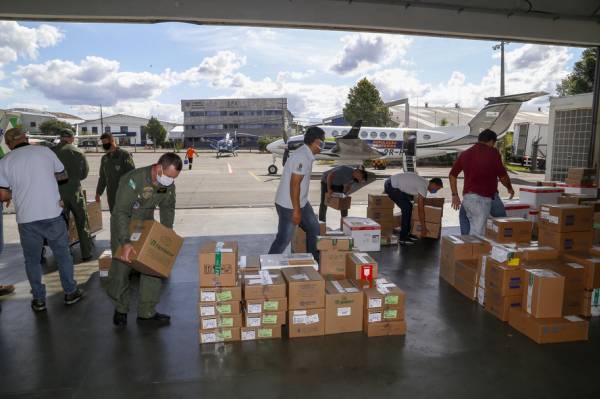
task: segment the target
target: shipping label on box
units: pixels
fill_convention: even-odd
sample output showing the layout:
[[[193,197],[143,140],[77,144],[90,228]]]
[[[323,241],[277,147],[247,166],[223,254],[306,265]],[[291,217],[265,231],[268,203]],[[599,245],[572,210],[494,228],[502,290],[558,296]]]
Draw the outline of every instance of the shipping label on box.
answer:
[[[264,339],[282,338],[281,331],[282,330],[281,326],[264,326],[262,327],[242,327],[240,337],[241,335],[241,341],[246,341]]]
[[[282,271],[283,276],[286,281],[288,289],[288,309],[292,310],[305,309],[324,308],[325,302],[325,282],[321,275],[311,267],[293,267],[284,269]]]
[[[315,336],[320,336],[325,334],[325,310],[323,307],[318,309],[292,310],[288,312],[288,325],[289,337],[293,338]]]
[[[378,264],[369,254],[362,252],[351,252],[347,254],[346,261],[346,278],[356,280],[363,280],[370,281],[376,278],[378,274]]]
[[[219,302],[198,302],[198,313],[200,317],[209,316],[222,315],[241,314],[241,304],[239,300],[231,300],[233,301]]]
[[[102,252],[98,259],[99,273],[100,278],[108,277],[108,273],[110,269],[112,262],[112,250],[108,249]]]
[[[205,316],[200,318],[200,330],[209,330],[219,328],[225,328],[242,327],[242,314],[232,314],[230,315],[221,315]]]
[[[403,311],[405,302],[405,292],[402,290],[393,283],[384,278],[378,278],[375,282],[375,286],[363,289],[364,295],[364,302],[366,310],[380,310],[397,309]]]
[[[199,330],[199,340],[201,344],[214,343],[221,342],[240,341],[240,329],[238,326],[233,328],[219,328],[211,330]]]
[[[132,220],[130,224],[130,242],[136,253],[131,255],[133,260],[130,266],[141,273],[159,277],[168,277],[170,274],[183,243],[183,238],[179,236],[172,230],[153,220]],[[122,247],[119,247],[116,254],[117,259],[121,257],[121,253]]]
[[[525,280],[527,284],[523,291],[522,304],[523,308],[527,313],[532,315],[537,318],[544,318],[561,317],[564,297],[564,286],[565,280],[563,276],[551,270],[543,269],[526,269],[524,272]]]
[[[244,307],[246,314],[260,314],[264,312],[270,312],[287,311],[287,298],[283,297],[281,298],[259,299],[246,299]]]
[[[199,302],[216,302],[237,301],[241,301],[242,297],[242,290],[241,286],[238,281],[237,285],[229,287],[200,287],[199,294]]]
[[[282,298],[286,297],[286,286],[284,278],[279,270],[261,270],[255,274],[245,274],[243,280],[243,295],[245,300],[260,299]]]

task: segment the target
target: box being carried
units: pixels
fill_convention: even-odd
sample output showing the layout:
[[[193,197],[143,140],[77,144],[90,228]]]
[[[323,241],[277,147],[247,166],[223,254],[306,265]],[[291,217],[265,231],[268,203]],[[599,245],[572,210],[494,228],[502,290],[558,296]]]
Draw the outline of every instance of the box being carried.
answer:
[[[372,220],[367,218],[351,217],[345,217],[343,220],[343,231],[345,235],[353,238],[354,243],[354,247],[361,251],[380,251],[381,231],[381,226]]]
[[[327,206],[337,210],[349,210],[351,206],[351,196],[341,193],[334,192],[327,201]]]
[[[226,286],[233,286],[237,285],[237,279],[238,247],[236,242],[232,241],[223,242],[209,241],[202,245],[199,252],[199,275],[201,287]]]
[[[131,267],[141,273],[161,277],[168,277],[171,271],[183,243],[183,238],[179,236],[172,230],[153,220],[132,220],[129,227],[131,244],[136,252],[132,257]],[[119,247],[116,254],[116,258],[120,258],[122,247]]]

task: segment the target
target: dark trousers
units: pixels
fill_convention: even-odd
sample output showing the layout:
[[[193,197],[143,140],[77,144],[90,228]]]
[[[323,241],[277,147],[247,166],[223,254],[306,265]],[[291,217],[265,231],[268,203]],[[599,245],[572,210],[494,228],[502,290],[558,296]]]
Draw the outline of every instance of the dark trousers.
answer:
[[[327,208],[325,201],[327,190],[327,183],[321,181],[321,195],[319,209],[319,220],[325,223],[326,219]],[[332,185],[332,191],[334,192],[343,193],[345,187],[338,185]],[[348,217],[348,210],[341,210],[341,217]]]
[[[384,191],[397,206],[401,209],[402,217],[400,237],[400,240],[406,240],[410,233],[411,222],[413,206],[412,202],[413,200],[413,196],[393,187],[392,186],[390,181],[386,180],[384,187]]]
[[[189,170],[193,169],[192,168],[192,166],[193,158],[188,158],[188,162]]]

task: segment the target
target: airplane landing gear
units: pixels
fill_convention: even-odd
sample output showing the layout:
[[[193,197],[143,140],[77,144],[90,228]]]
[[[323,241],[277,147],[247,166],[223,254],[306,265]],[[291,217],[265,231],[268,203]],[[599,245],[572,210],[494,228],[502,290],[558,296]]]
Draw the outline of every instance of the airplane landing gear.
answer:
[[[277,173],[278,169],[276,165],[274,164],[273,164],[268,167],[268,173],[271,175],[273,175]]]

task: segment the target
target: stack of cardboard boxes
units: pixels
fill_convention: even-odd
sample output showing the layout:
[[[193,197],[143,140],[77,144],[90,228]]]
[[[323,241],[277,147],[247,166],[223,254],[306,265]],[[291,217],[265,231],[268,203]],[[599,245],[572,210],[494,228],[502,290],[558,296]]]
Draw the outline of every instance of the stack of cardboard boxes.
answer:
[[[373,287],[364,288],[364,331],[369,338],[375,336],[398,335],[404,335],[406,331],[405,312],[405,293],[393,283],[384,278],[377,278]]]
[[[200,281],[198,310],[200,318],[199,340],[201,344],[208,343],[232,341],[239,341],[242,324],[242,314],[241,310],[242,290],[237,270],[238,260],[238,248],[237,243],[232,241],[222,242],[209,241],[202,245],[199,252],[199,275]]]
[[[311,267],[291,267],[282,269],[282,273],[287,285],[288,309],[288,330],[290,338],[317,336],[324,335],[325,329],[325,281],[319,273]]]
[[[327,279],[342,279],[346,277],[346,261],[347,255],[352,253],[353,245],[353,238],[345,236],[331,235],[333,236],[319,236],[317,239],[317,248],[320,252],[319,270],[322,276]]]
[[[425,237],[437,239],[440,237],[443,211],[444,198],[425,198],[424,216],[425,220],[425,224],[428,232]],[[422,229],[418,213],[418,207],[416,201],[412,211],[411,230],[411,234],[415,235],[420,237]]]
[[[396,219],[394,216],[394,202],[389,198],[387,194],[369,194],[368,196],[367,217],[377,223],[381,226],[381,238],[384,240],[392,235],[394,228],[398,226]]]
[[[564,185],[565,193],[570,194],[586,195],[596,197],[598,193],[596,185],[596,169],[592,168],[569,168],[567,174]]]
[[[243,325],[240,336],[242,341],[261,339],[281,338],[282,334],[282,326],[286,324],[287,298],[285,281],[280,271],[276,270],[261,270],[255,273],[251,272],[245,273],[242,280],[243,296]]]
[[[487,252],[489,245],[483,240],[477,237],[468,235],[449,235],[443,237],[441,245],[440,264],[440,277],[442,278],[452,286],[454,286],[456,278],[455,265],[458,261],[477,261],[481,255]]]
[[[539,241],[540,245],[550,246],[561,251],[586,250],[592,246],[593,209],[589,206],[566,204],[546,204],[541,206],[539,220]]]
[[[298,225],[295,230],[293,238],[291,244],[291,253],[306,253],[307,251],[306,233]],[[320,235],[326,235],[326,222],[319,222],[320,231]]]

